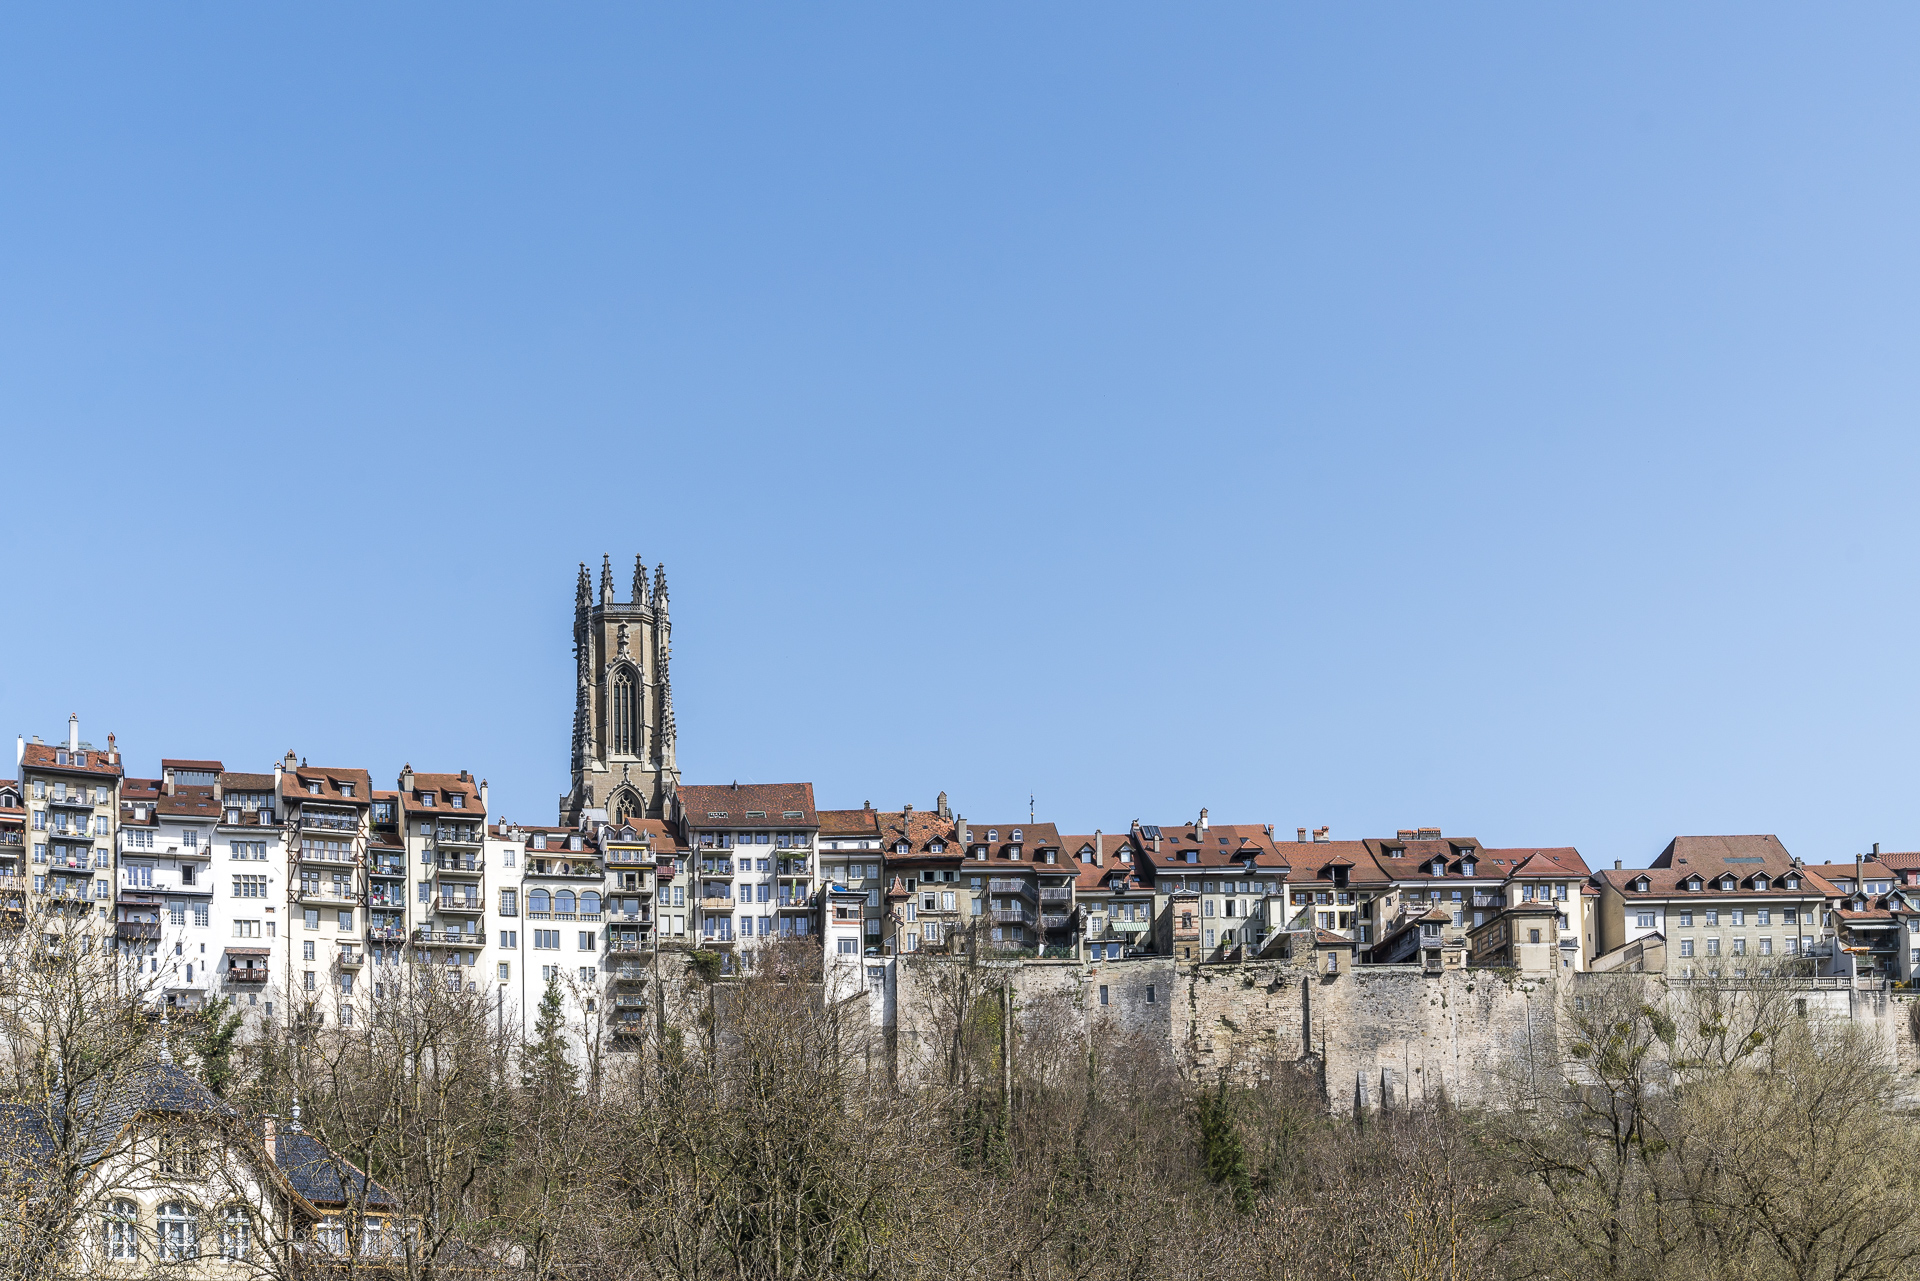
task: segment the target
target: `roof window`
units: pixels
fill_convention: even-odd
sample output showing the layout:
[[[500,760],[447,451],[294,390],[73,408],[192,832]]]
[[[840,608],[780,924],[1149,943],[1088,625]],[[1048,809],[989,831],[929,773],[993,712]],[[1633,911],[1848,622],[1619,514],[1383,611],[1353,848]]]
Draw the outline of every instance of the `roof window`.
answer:
[[[449,802],[451,807],[457,809],[464,809],[464,795],[458,794],[449,794]]]
[[[339,790],[342,796],[348,798],[352,798],[354,794],[354,785],[351,783],[338,783]]]
[[[547,847],[547,836],[543,833],[535,833],[532,839],[532,847],[537,850],[545,850]]]
[[[56,764],[63,766],[69,764],[67,750],[63,748],[56,750]]]
[[[420,803],[425,807],[434,807],[436,804],[436,793],[429,791],[424,791],[419,794]]]
[[[317,781],[310,781],[307,785],[308,794],[317,796],[321,794],[321,784]]]
[[[1018,842],[1023,839],[1023,834],[1021,829],[1016,828],[1011,831],[1011,841]]]
[[[989,829],[987,836],[988,842],[997,842],[999,835],[997,829]]]
[[[903,840],[896,843],[895,850],[895,854],[905,855],[910,852],[910,844]]]
[[[1730,891],[1735,889],[1737,883],[1735,878],[1730,874],[1723,877],[1720,882],[1719,888],[1723,891]]]
[[[1690,891],[1700,891],[1702,882],[1696,877],[1689,879],[1686,883],[1686,889]]]
[[[582,849],[582,839],[579,835],[575,834],[568,837],[568,844],[567,848],[572,851],[578,851]]]
[[[1649,891],[1649,881],[1643,877],[1634,882],[1635,891],[1643,893]]]
[[[1195,864],[1198,860],[1198,849],[1190,849],[1185,852],[1186,863]]]
[[[1799,878],[1795,876],[1790,876],[1785,879],[1785,884],[1786,888],[1796,890],[1800,888]]]

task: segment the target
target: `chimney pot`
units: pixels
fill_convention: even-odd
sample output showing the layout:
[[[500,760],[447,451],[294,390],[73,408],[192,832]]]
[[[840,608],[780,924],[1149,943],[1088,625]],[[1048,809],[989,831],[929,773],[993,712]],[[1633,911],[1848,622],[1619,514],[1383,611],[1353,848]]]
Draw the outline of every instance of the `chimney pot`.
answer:
[[[1297,827],[1297,841],[1300,843],[1306,843],[1308,839],[1308,829],[1304,826]]]
[[[69,724],[68,747],[69,751],[77,751],[79,744],[79,733],[77,713],[70,714]]]
[[[1623,868],[1623,860],[1616,859],[1614,862],[1614,870],[1620,870]]]

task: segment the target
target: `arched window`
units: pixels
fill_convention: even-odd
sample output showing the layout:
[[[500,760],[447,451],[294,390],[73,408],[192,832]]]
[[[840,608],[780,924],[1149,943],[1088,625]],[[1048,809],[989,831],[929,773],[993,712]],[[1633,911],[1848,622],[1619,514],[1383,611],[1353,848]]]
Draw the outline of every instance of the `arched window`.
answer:
[[[139,1257],[137,1207],[135,1203],[126,1199],[115,1199],[103,1221],[104,1251],[108,1259],[114,1261],[137,1261]]]
[[[575,896],[572,891],[563,889],[556,894],[556,911],[563,913],[573,913],[575,909]]]
[[[641,816],[638,798],[631,791],[624,791],[615,798],[613,810],[613,821],[616,826],[625,827],[635,818]]]
[[[551,910],[551,900],[549,892],[544,889],[535,889],[529,892],[528,901],[529,910],[536,912],[547,912]]]
[[[229,1205],[223,1209],[220,1230],[220,1255],[225,1259],[244,1260],[249,1257],[251,1241],[251,1225],[247,1210],[242,1205]]]
[[[158,1217],[158,1257],[164,1261],[182,1260],[198,1258],[198,1220],[193,1208],[184,1202],[176,1201],[162,1204]]]
[[[997,829],[989,829],[988,836],[989,842],[997,842],[998,838],[998,833]]]
[[[615,670],[612,681],[610,714],[611,750],[615,755],[637,755],[639,750],[639,697],[633,669],[623,664]]]
[[[580,911],[589,914],[598,914],[601,909],[601,897],[596,891],[586,891],[580,897]]]
[[[1011,840],[1015,842],[1020,842],[1023,838],[1021,829],[1016,828],[1012,830],[1011,836]]]

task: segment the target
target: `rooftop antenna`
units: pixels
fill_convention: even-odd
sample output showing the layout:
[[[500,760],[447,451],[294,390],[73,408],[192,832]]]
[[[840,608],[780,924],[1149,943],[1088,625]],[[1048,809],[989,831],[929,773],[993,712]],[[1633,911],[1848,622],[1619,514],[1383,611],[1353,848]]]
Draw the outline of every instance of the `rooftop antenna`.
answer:
[[[1034,795],[1030,793],[1030,811],[1029,822],[1031,826],[1035,821],[1035,799]]]

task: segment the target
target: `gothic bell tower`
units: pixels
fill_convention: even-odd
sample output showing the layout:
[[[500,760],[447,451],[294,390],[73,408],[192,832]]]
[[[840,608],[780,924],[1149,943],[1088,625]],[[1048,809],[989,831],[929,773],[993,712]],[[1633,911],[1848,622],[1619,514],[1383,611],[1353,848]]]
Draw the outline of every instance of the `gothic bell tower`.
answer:
[[[604,810],[608,821],[668,815],[679,782],[669,672],[670,630],[667,583],[662,563],[649,586],[644,559],[637,556],[629,601],[616,601],[610,562],[604,555],[597,599],[592,592],[587,566],[582,562],[577,582],[574,627],[576,694],[571,757],[571,792],[560,799],[559,822],[574,826],[591,810]]]

